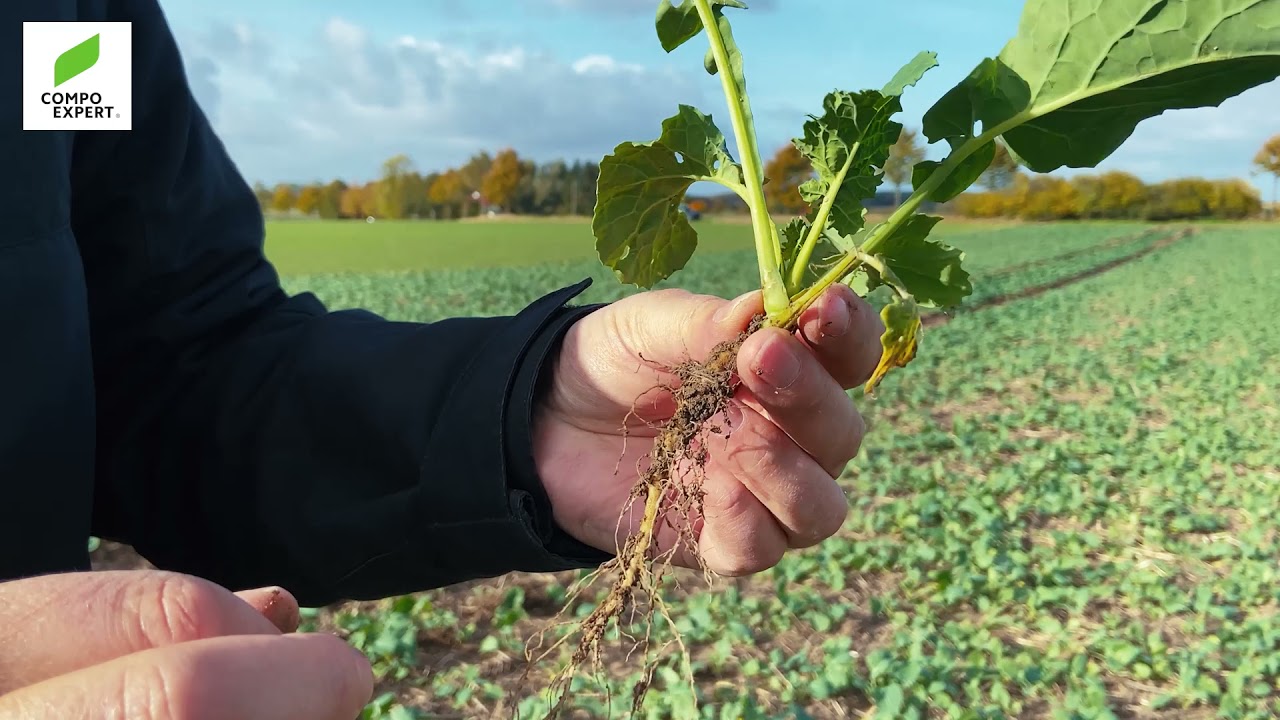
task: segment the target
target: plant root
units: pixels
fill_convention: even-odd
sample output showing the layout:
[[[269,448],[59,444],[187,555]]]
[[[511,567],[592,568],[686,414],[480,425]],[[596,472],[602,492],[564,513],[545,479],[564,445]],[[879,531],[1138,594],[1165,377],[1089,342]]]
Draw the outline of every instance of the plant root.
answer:
[[[671,626],[674,639],[662,647],[678,646],[684,672],[693,691],[692,663],[659,591],[663,573],[680,550],[701,564],[693,522],[703,511],[702,479],[710,457],[705,445],[707,434],[727,435],[730,424],[726,410],[737,388],[736,371],[738,352],[744,341],[764,323],[764,316],[758,316],[740,336],[715,346],[706,361],[689,360],[667,370],[679,383],[662,387],[672,395],[675,407],[670,419],[661,425],[647,458],[648,466],[641,469],[620,517],[620,525],[636,503],[644,502],[638,529],[626,539],[615,557],[575,584],[565,605],[566,611],[591,586],[605,576],[613,579],[606,595],[576,628],[536,655],[529,649],[525,679],[531,668],[577,636],[577,644],[567,665],[554,676],[549,688],[551,699],[546,720],[559,717],[576,675],[586,664],[602,672],[601,644],[615,620],[620,624],[629,609],[647,620],[649,631],[635,646],[645,652],[644,677],[631,692],[632,715],[638,714],[657,663],[649,658],[652,622],[660,613]],[[671,546],[658,553],[657,536],[662,527],[672,529],[674,540]],[[711,420],[722,413],[725,418],[723,427]],[[547,628],[535,635],[539,646]],[[704,565],[701,569],[709,582],[711,574]],[[564,609],[551,627],[568,625],[558,620]]]

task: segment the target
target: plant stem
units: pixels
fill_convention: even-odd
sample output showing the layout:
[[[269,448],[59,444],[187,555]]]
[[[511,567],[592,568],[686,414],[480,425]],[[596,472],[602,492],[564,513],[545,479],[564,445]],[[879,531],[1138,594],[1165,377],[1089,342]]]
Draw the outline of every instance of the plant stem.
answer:
[[[868,266],[877,271],[890,287],[904,300],[913,300],[913,296],[903,287],[901,283],[887,266],[883,263],[879,257],[870,255],[860,251],[855,251],[860,263]]]
[[[767,324],[786,329],[792,329],[803,312],[816,301],[827,288],[839,281],[863,263],[861,255],[871,256],[913,215],[919,207],[951,174],[966,159],[1016,123],[1012,120],[994,128],[980,136],[969,140],[954,151],[934,172],[889,218],[872,229],[863,245],[855,252],[846,253],[841,260],[811,286],[795,297],[786,312],[768,319]]]
[[[788,279],[788,293],[798,290],[818,241],[826,227],[827,222],[836,200],[849,171],[852,167],[861,144],[859,141],[849,151],[845,163],[833,180],[816,215],[808,234],[800,248]]]
[[[765,310],[770,318],[788,312],[789,298],[780,270],[781,251],[775,224],[769,214],[763,191],[763,172],[748,99],[743,88],[739,87],[733,72],[724,38],[708,0],[693,0],[708,37],[727,101],[746,182],[747,200],[751,216]]]

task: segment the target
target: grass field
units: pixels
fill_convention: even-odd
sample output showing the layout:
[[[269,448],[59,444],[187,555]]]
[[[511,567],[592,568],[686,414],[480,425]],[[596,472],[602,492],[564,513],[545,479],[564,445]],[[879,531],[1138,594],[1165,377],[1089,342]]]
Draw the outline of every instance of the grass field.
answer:
[[[528,265],[538,263],[594,259],[595,255],[589,219],[552,219],[532,221],[480,220],[462,222],[380,221],[370,224],[359,221],[269,221],[267,225],[267,248],[269,256],[286,275],[337,272],[368,272]],[[700,239],[700,251],[738,250],[752,247],[750,226],[739,221],[708,218],[697,223]],[[942,224],[937,232],[942,235],[965,232],[977,228],[998,227],[1000,223],[957,220]]]
[[[706,588],[687,574],[669,596],[677,626],[694,658],[697,710],[673,653],[654,678],[645,718],[1048,718],[1054,720],[1142,718],[1265,718],[1280,715],[1280,342],[1274,318],[1280,315],[1280,232],[1263,226],[1207,226],[1184,238],[1173,229],[1125,225],[1051,225],[996,228],[954,227],[947,240],[968,250],[977,288],[971,305],[949,317],[933,316],[917,361],[888,380],[875,400],[854,394],[871,428],[862,452],[843,477],[853,509],[842,533],[819,547],[790,555],[774,571]],[[366,719],[508,717],[514,705],[538,719],[539,698],[513,695],[526,641],[558,609],[575,574],[508,577],[383,601],[309,611],[307,625],[337,631],[370,656],[381,681]],[[366,307],[400,320],[511,313],[546,292],[590,275],[597,280],[583,301],[608,300],[630,292],[566,239],[553,263],[521,268],[289,275],[290,289],[313,291],[335,307]],[[674,281],[691,289],[729,297],[756,285],[750,250],[701,255]],[[591,681],[579,686],[575,717],[624,717],[639,662],[611,656],[612,712]],[[273,245],[284,269],[323,268],[336,260],[318,255],[292,264],[277,232]],[[454,243],[490,231],[457,228]],[[521,238],[555,230],[539,226]]]

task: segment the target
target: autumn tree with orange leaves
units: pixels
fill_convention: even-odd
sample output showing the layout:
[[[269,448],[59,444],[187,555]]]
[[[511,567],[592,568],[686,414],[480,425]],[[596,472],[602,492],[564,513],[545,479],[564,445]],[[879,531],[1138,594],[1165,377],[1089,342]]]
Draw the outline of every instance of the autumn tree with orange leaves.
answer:
[[[773,212],[793,214],[802,214],[808,206],[801,196],[799,187],[815,175],[811,163],[793,144],[787,144],[779,150],[763,169],[767,181],[763,189],[769,209]]]
[[[524,168],[516,152],[510,148],[497,153],[481,183],[480,191],[485,201],[490,205],[509,209],[524,177]]]

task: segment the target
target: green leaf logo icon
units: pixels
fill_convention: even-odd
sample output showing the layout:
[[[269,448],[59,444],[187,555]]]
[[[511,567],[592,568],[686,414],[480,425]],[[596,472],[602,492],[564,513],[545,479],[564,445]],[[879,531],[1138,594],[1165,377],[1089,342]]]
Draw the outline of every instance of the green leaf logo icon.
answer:
[[[99,58],[99,35],[96,34],[85,41],[68,50],[58,57],[54,64],[55,88],[94,66]]]

